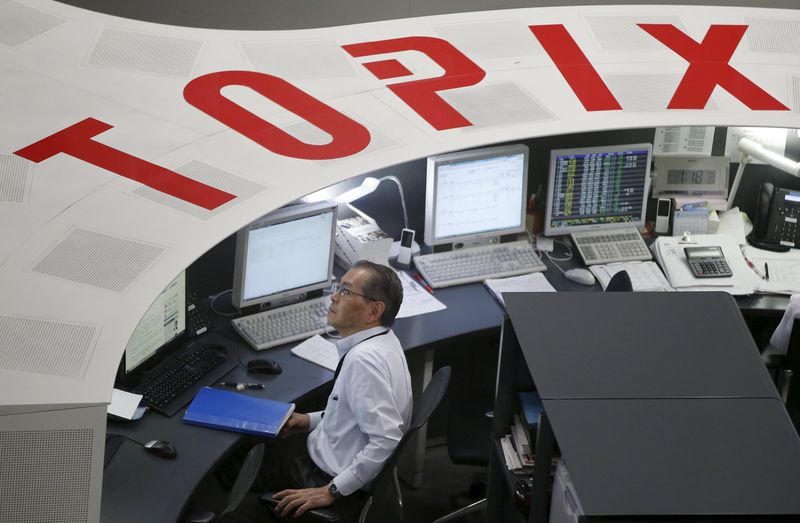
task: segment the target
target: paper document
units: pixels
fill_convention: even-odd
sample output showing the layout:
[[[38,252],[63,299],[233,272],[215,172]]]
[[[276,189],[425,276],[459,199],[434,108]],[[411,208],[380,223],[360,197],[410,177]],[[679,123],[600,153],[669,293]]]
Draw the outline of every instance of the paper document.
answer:
[[[334,372],[338,364],[339,356],[335,344],[323,338],[319,335],[315,335],[291,349],[293,354]]]
[[[720,224],[716,233],[732,237],[738,244],[744,244],[746,236],[752,229],[752,225],[747,221],[745,215],[739,211],[738,206],[724,212],[719,213]]]
[[[589,268],[598,280],[604,290],[605,290],[612,277],[619,271],[624,270],[628,273],[632,283],[634,291],[639,292],[666,291],[674,291],[675,289],[671,286],[663,273],[657,264],[652,261],[643,261],[639,262],[627,262],[599,265],[594,265]]]
[[[484,284],[502,305],[505,306],[501,293],[505,292],[557,292],[542,273],[537,272],[513,277],[494,279],[485,279]]]
[[[761,280],[747,265],[739,245],[736,240],[728,236],[719,234],[712,235],[693,235],[690,243],[683,243],[680,237],[668,237],[664,236],[657,238],[651,248],[655,257],[672,287],[680,291],[724,291],[734,295],[754,294]],[[696,278],[690,268],[684,252],[684,247],[702,247],[705,246],[719,246],[732,272],[732,277],[710,278]]]
[[[713,139],[715,127],[691,126],[685,126],[683,127],[660,127],[655,130],[653,153],[655,155],[665,155],[669,154],[680,155],[693,155],[710,156],[712,152]]]
[[[757,286],[758,291],[770,293],[787,294],[800,293],[800,251],[793,249],[784,253],[762,250],[748,245],[743,248],[743,253],[755,266],[758,270],[759,282]]]
[[[111,402],[107,407],[107,414],[128,420],[137,419],[137,409],[142,398],[141,394],[134,394],[114,388],[112,394],[112,398]]]
[[[408,317],[437,311],[445,309],[447,307],[426,290],[406,272],[400,271],[398,272],[403,288],[403,302],[396,318]]]

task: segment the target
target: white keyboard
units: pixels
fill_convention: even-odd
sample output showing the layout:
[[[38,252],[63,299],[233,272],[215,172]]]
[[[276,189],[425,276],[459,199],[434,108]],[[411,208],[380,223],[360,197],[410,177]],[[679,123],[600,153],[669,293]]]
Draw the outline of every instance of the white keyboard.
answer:
[[[256,350],[262,350],[287,343],[306,339],[314,335],[323,333],[327,323],[327,313],[330,300],[327,296],[262,312],[232,320],[233,328]]]
[[[414,256],[415,267],[433,288],[438,288],[480,281],[490,278],[501,278],[534,272],[545,271],[546,267],[536,254],[532,246],[526,240],[513,242]]]
[[[601,264],[626,261],[651,260],[652,256],[639,231],[635,228],[585,232],[572,234],[572,239],[586,265]]]

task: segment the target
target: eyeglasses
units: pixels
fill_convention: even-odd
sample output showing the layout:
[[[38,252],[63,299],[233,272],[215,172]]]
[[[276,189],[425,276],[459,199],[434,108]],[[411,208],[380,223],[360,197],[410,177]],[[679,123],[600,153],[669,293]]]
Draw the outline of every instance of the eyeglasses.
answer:
[[[333,282],[330,288],[330,292],[333,294],[339,294],[343,297],[350,295],[354,295],[359,296],[370,301],[380,301],[382,300],[377,300],[356,292],[347,287],[344,286],[338,282]]]

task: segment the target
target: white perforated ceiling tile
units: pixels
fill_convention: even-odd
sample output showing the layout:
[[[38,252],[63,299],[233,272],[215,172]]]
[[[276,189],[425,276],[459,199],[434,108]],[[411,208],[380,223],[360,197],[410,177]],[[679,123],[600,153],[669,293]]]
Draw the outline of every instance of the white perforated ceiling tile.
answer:
[[[507,125],[531,121],[547,120],[552,118],[552,114],[528,93],[513,82],[479,86],[442,93],[442,97],[455,108],[477,128]]]
[[[0,315],[0,369],[4,370],[81,379],[94,348],[96,334],[98,329],[94,326],[4,315]]]
[[[634,49],[645,51],[658,50],[665,50],[664,45],[647,33],[637,25],[641,23],[656,24],[671,24],[685,33],[685,29],[679,17],[671,16],[588,16],[586,20],[599,46],[605,51],[621,51],[630,52]]]
[[[24,43],[64,23],[64,19],[32,8],[10,0],[0,1],[0,43],[13,47]]]
[[[137,71],[185,77],[189,75],[202,47],[203,42],[137,32],[114,29],[104,29],[87,62],[91,65],[116,67]]]
[[[746,34],[749,51],[756,52],[796,55],[800,53],[800,20],[783,19],[747,18],[746,23],[748,27]]]
[[[604,74],[603,77],[615,97],[625,111],[642,112],[661,112],[665,110],[673,96],[682,76],[677,74]],[[707,104],[706,110],[716,110],[717,107],[712,97]]]
[[[0,154],[0,203],[12,203],[17,204],[26,203],[28,196],[29,181],[34,169],[34,163],[12,154]]]
[[[74,429],[18,430],[0,431],[0,518],[0,522],[56,522],[63,523],[88,521],[89,517],[93,430],[88,428]]]
[[[192,161],[176,169],[178,173],[236,196],[233,200],[213,210],[209,210],[143,185],[131,192],[142,197],[190,215],[204,220],[221,212],[230,207],[239,203],[264,190],[266,188],[259,184],[199,161]]]
[[[130,284],[163,252],[164,248],[143,242],[135,241],[83,229],[74,229],[35,264],[31,271],[83,284],[121,292]]]

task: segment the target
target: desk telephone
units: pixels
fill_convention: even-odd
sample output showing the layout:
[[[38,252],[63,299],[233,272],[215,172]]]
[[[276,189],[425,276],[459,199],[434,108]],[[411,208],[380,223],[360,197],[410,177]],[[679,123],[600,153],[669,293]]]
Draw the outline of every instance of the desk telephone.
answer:
[[[800,192],[781,188],[775,188],[772,183],[764,183],[760,187],[755,215],[753,219],[753,230],[748,239],[749,243],[758,248],[774,251],[787,251],[791,248],[800,248],[800,237],[798,229],[798,217],[800,217]]]

